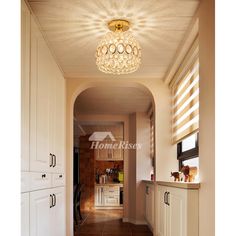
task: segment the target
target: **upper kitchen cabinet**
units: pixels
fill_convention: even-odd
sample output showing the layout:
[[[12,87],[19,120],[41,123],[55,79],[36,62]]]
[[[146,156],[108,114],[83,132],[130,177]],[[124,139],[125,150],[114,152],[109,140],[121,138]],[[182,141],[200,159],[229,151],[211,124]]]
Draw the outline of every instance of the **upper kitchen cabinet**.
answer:
[[[65,102],[64,104],[65,94],[65,83],[61,72],[54,60],[40,31],[32,16],[31,21],[31,84],[30,124],[30,171],[64,172],[64,144],[65,146],[64,137],[64,131],[65,127],[64,118],[65,114],[64,110]]]
[[[30,87],[29,89],[30,83],[30,12],[24,1],[22,1],[21,8],[21,167],[22,171],[28,171],[29,169],[29,121],[30,117],[29,112],[29,103]]]

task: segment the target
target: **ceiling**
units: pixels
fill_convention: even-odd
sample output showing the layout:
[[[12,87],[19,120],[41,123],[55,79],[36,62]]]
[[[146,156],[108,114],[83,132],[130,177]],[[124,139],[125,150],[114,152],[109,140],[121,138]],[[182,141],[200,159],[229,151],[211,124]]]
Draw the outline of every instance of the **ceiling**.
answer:
[[[172,61],[196,10],[199,2],[199,0],[120,0],[28,0],[28,1],[41,26],[42,31],[58,63],[62,69],[65,77],[72,78],[94,78],[115,77],[103,73],[98,70],[95,63],[95,52],[98,42],[108,30],[106,25],[110,20],[120,18],[125,19],[131,22],[131,31],[140,43],[142,50],[142,61],[141,66],[138,71],[128,75],[118,75],[122,78],[154,78],[163,79]]]
[[[76,99],[74,107],[75,117],[77,113],[79,114],[128,114],[136,112],[147,112],[151,105],[152,101],[150,95],[141,90],[136,88],[124,87],[96,87],[94,88],[90,88],[82,92]]]

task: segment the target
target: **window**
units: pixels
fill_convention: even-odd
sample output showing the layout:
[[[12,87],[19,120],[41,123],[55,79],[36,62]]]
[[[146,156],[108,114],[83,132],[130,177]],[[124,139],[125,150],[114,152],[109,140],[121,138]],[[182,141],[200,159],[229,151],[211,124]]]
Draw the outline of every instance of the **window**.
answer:
[[[188,137],[192,134],[197,132],[199,127],[199,70],[198,47],[198,43],[197,38],[186,56],[181,65],[179,69],[176,73],[174,80],[171,85],[172,97],[172,140],[174,144],[178,143]],[[189,143],[191,146],[191,139],[183,142],[183,149]]]
[[[179,161],[179,169],[180,169],[184,166],[188,165],[190,167],[197,167],[198,170],[199,168],[199,137],[198,139],[199,135],[200,134],[196,133],[192,135],[183,140],[177,144],[177,158]]]

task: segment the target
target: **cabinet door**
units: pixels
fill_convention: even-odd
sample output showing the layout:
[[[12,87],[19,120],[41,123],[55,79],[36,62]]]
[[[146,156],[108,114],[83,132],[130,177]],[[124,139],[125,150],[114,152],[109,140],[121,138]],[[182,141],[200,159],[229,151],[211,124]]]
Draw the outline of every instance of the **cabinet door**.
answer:
[[[96,159],[99,160],[112,160],[112,153],[111,149],[103,148],[99,149],[96,149]],[[109,143],[107,142],[98,142],[102,145],[103,143],[103,145],[107,145]]]
[[[31,83],[30,124],[30,171],[49,171],[51,167],[49,167],[51,159],[49,154],[50,152],[49,142],[50,136],[50,107],[51,103],[50,98],[52,90],[51,77],[51,71],[50,67],[51,63],[50,59],[51,57],[49,50],[33,18],[31,18]]]
[[[115,160],[123,160],[123,149],[119,148],[115,149],[113,149],[112,152],[113,156],[111,157]],[[113,142],[114,145],[116,143],[118,146],[120,142]]]
[[[52,114],[52,119],[50,123],[52,135],[52,151],[55,156],[56,160],[55,166],[52,170],[53,172],[60,173],[64,173],[65,146],[65,93],[65,82],[63,77],[58,67],[55,62],[52,62],[53,66],[52,65],[53,71],[53,79],[54,83],[53,86],[54,88],[52,92],[53,96],[53,105],[51,110]]]
[[[51,236],[64,236],[66,235],[65,222],[66,221],[65,214],[65,188],[63,187],[59,187],[61,188],[56,188],[51,190],[54,195],[55,205],[52,209],[52,222],[51,226],[52,228],[52,232]]]
[[[186,231],[187,227],[187,200],[187,196],[186,192],[182,189],[171,188],[166,190],[170,193],[168,195],[168,199],[169,205],[167,206],[168,208],[167,223],[167,236],[188,236]]]
[[[157,198],[158,196],[157,217],[157,235],[160,236],[166,236],[167,234],[167,206],[164,202],[164,195],[166,191],[166,189],[164,187],[160,186],[159,185],[157,190],[158,194]]]
[[[102,206],[103,204],[103,187],[95,187],[95,206]]]
[[[21,2],[21,171],[29,171],[29,128],[30,120],[29,122],[30,117],[29,113],[30,109],[29,99],[30,87],[29,89],[30,81],[29,83],[30,75],[30,11],[23,0]]]
[[[152,228],[153,230],[154,226],[154,208],[155,210],[154,205],[154,187],[150,185],[147,185],[146,188],[146,219],[148,222],[148,223]]]
[[[52,219],[51,214],[52,208],[50,208],[51,202],[50,193],[51,195],[51,191],[52,190],[48,189],[47,190],[43,190],[32,192],[30,192],[30,236],[52,236],[52,230],[51,232],[52,226],[51,228],[52,223]]]
[[[30,228],[29,221],[29,213],[30,215],[29,208],[30,201],[29,198],[29,193],[25,193],[21,194],[21,236],[27,236],[31,235],[29,233]]]
[[[105,195],[103,196],[104,202],[104,206],[119,206],[119,198],[118,194],[117,196],[109,195],[111,196],[107,195]]]

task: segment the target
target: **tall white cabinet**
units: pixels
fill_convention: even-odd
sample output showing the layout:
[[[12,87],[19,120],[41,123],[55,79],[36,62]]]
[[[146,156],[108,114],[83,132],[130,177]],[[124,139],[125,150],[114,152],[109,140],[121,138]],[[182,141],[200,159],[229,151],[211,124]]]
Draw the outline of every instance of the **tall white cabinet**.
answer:
[[[21,136],[22,141],[21,164],[21,193],[21,225],[21,236],[66,236],[65,227],[65,170],[64,166],[65,158],[65,80],[48,47],[30,11],[24,1],[22,0],[22,41],[22,73],[21,77],[22,111]]]

